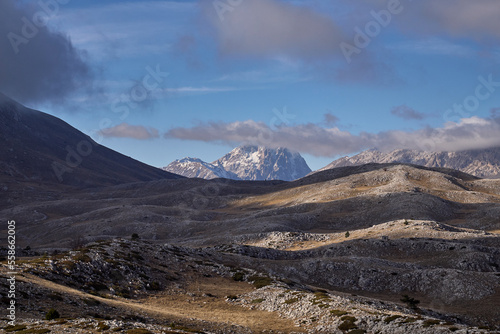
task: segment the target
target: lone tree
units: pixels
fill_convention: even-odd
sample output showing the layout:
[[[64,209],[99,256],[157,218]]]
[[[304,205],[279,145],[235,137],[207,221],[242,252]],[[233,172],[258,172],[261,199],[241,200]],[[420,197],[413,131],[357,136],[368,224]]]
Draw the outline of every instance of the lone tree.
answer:
[[[417,306],[420,302],[421,301],[414,299],[416,298],[410,297],[407,295],[403,295],[401,299],[400,300],[405,303],[406,303],[409,308],[414,309],[414,310],[418,308]]]

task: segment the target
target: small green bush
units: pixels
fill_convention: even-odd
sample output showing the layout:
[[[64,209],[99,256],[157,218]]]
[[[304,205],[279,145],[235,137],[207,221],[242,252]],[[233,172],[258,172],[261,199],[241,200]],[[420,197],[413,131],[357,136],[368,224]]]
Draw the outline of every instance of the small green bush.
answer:
[[[349,313],[347,311],[337,310],[331,310],[330,313],[335,316],[340,317],[345,315]]]
[[[326,291],[322,290],[323,291],[319,291],[314,293],[315,297],[315,299],[329,299],[329,297]]]
[[[390,316],[384,319],[385,324],[386,323],[389,323],[399,318],[401,318],[401,316],[399,315],[394,315]]]
[[[353,322],[345,321],[339,325],[338,328],[339,329],[343,331],[346,331],[352,329],[357,329],[357,327]]]
[[[423,327],[430,327],[441,323],[440,322],[439,320],[427,319],[429,320],[425,320],[423,324]]]
[[[248,281],[252,281],[255,288],[256,287],[258,289],[269,285],[272,284],[272,279],[268,277],[255,276],[251,276]]]
[[[99,322],[97,326],[98,331],[105,331],[110,329],[110,326],[105,324],[104,322]]]
[[[350,237],[350,233],[348,230],[345,234],[345,238],[349,238]]]
[[[58,311],[53,308],[51,308],[47,313],[45,317],[46,320],[53,320],[61,317]]]
[[[244,274],[241,272],[237,272],[232,276],[234,277],[232,277],[234,281],[243,281],[244,279]]]
[[[251,303],[256,304],[261,303],[266,299],[260,298],[259,299],[255,299],[251,301]]]
[[[295,303],[299,301],[299,298],[292,298],[287,300],[283,303],[287,304],[291,304]]]
[[[366,332],[365,330],[361,329],[357,329],[353,330],[347,333],[348,334],[365,334]]]
[[[78,262],[82,262],[87,263],[91,262],[92,260],[87,254],[81,253],[79,253],[73,257],[74,261]]]

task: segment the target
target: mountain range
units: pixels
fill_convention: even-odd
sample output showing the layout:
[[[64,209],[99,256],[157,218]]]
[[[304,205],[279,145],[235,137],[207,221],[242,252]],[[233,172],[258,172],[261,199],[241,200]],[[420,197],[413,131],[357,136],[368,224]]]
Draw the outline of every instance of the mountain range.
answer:
[[[205,178],[204,179],[224,178],[238,180],[275,180],[292,181],[305,176],[312,171],[300,154],[281,147],[274,149],[248,145],[238,147],[214,162],[208,163],[196,158],[186,158],[174,161],[163,169],[166,171],[187,177]]]
[[[439,167],[455,169],[482,178],[500,178],[500,147],[478,150],[471,150],[455,152],[427,152],[404,149],[400,149],[386,153],[373,149],[365,151],[351,157],[344,157],[334,161],[316,172],[339,167],[354,166],[370,163],[403,163],[419,165],[429,167]]]
[[[249,146],[240,147],[211,164],[192,159],[182,162],[226,178],[205,179],[198,173],[196,178],[185,178],[139,162],[100,145],[60,119],[28,108],[0,95],[0,221],[5,222],[3,232],[15,222],[16,259],[16,326],[9,327],[4,319],[0,319],[0,327],[8,331],[57,334],[90,332],[117,333],[345,333],[444,334],[452,332],[465,334],[500,333],[500,179],[483,179],[453,169],[394,163],[339,167],[313,173],[291,182],[233,180],[229,178],[297,178],[310,171],[299,155],[283,148],[273,150]],[[9,278],[8,247],[0,245],[0,277]],[[43,321],[54,309],[64,321]],[[7,309],[11,301],[0,290],[0,304]]]

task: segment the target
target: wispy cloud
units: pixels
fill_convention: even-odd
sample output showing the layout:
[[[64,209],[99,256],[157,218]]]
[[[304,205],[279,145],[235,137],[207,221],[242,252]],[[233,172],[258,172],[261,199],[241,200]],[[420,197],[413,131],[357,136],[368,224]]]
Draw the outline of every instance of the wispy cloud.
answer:
[[[405,105],[401,105],[396,107],[391,110],[391,114],[400,118],[407,120],[423,120],[427,115],[423,113],[417,111]]]
[[[184,93],[187,94],[202,93],[200,94],[209,93],[213,93],[226,92],[238,90],[238,88],[230,87],[196,87],[186,86],[188,87],[171,88],[167,88],[163,90],[167,93],[182,94]]]
[[[111,138],[112,137],[124,138],[128,138],[140,140],[147,140],[157,138],[159,138],[159,133],[157,129],[151,127],[147,127],[138,125],[131,125],[127,123],[121,123],[121,124],[108,128],[99,131],[98,135],[105,137]]]
[[[193,2],[183,1],[122,1],[124,2],[100,3],[81,8],[64,10],[54,21],[59,25],[66,27],[75,45],[86,49],[94,58],[101,59],[132,57],[139,57],[145,55],[160,55],[171,51],[173,47],[173,40],[186,23],[183,18],[191,12],[195,12],[197,6]]]
[[[284,146],[300,152],[318,156],[332,157],[337,155],[354,153],[365,149],[376,148],[385,151],[404,148],[428,151],[455,151],[496,147],[500,142],[500,118],[487,118],[472,117],[461,119],[458,123],[450,122],[439,128],[425,128],[414,131],[389,131],[377,133],[364,132],[355,134],[335,128],[325,128],[315,124],[308,124],[292,126],[281,126],[273,130],[265,123],[249,120],[241,122],[223,123],[206,123],[190,128],[173,128],[166,133],[164,137],[178,139],[231,144],[232,145],[246,143],[274,147]]]
[[[407,41],[400,43],[390,47],[393,50],[400,50],[406,52],[412,53],[417,53],[431,55],[453,56],[470,57],[476,55],[477,51],[470,46],[456,43],[440,38],[433,37],[433,38],[423,40]]]

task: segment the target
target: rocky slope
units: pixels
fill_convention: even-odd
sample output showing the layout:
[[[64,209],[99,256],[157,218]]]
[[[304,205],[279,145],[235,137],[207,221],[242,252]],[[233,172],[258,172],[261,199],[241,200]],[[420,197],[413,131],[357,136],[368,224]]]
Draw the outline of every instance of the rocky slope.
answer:
[[[500,178],[500,147],[481,150],[473,150],[457,152],[426,152],[403,149],[393,151],[388,153],[384,153],[377,150],[368,150],[351,157],[344,157],[334,161],[318,171],[321,171],[338,167],[361,165],[369,163],[406,163],[420,165],[430,167],[441,167],[459,170],[469,174],[484,178]]]
[[[252,146],[242,146],[236,148],[221,158],[211,163],[206,163],[199,159],[191,158],[185,158],[173,162],[163,169],[170,172],[188,177],[195,177],[207,179],[220,178],[227,178],[237,180],[275,180],[292,181],[307,175],[311,171],[304,159],[299,154],[284,148],[271,149],[262,147]]]
[[[351,279],[383,290],[385,282],[381,277],[385,271],[391,282],[402,284],[412,281],[405,276],[414,272],[425,277],[419,286],[438,289],[446,283],[458,294],[471,293],[464,305],[482,297],[472,291],[487,292],[489,287],[482,287],[479,280],[470,281],[460,275],[451,276],[443,280],[442,275],[425,262],[414,268],[394,260],[399,256],[392,245],[380,245],[389,242],[373,239],[369,246],[356,247],[354,242],[332,244],[305,252],[286,252],[263,248],[249,247],[237,244],[203,248],[178,247],[171,245],[153,245],[148,242],[117,239],[90,244],[79,250],[23,260],[19,263],[18,288],[21,292],[18,299],[18,325],[34,332],[69,333],[103,332],[140,333],[339,333],[424,333],[428,334],[453,332],[465,334],[496,333],[492,325],[482,323],[480,328],[467,324],[474,315],[455,314],[462,304],[456,300],[435,302],[438,296],[432,294],[433,302],[423,298],[421,304],[405,304],[398,293],[393,301],[384,298],[365,297],[336,290],[330,280],[342,280],[346,285]],[[370,247],[385,247],[382,257],[393,257],[393,268],[379,259],[371,262],[369,267],[360,266],[364,256],[347,255],[360,250],[370,254]],[[459,241],[469,249],[462,253],[486,252],[484,242],[479,243],[469,240],[465,237]],[[393,222],[392,231],[398,231],[426,225],[430,228],[437,227],[431,223],[417,222],[408,226],[401,222]],[[56,308],[63,318],[55,321],[40,321],[49,308]],[[449,262],[449,250],[446,244],[438,252],[438,259]],[[446,243],[448,239],[430,240],[430,248]],[[471,268],[464,275],[481,274],[482,268]],[[480,263],[482,259],[468,256],[470,262]],[[344,259],[351,259],[355,264],[346,267]],[[403,291],[415,296],[413,286]],[[451,231],[447,231],[451,243],[456,235]],[[448,311],[446,302],[452,303],[454,312]],[[493,304],[489,311],[494,318],[496,311]],[[490,239],[495,243],[499,238],[489,235]],[[425,259],[432,259],[431,249]],[[472,284],[464,287],[456,282]],[[484,271],[484,275],[495,276],[490,272]],[[365,240],[359,239],[357,243],[366,244]],[[338,269],[340,278],[332,272]],[[316,285],[322,277],[326,280]],[[8,299],[0,298],[3,304]]]

